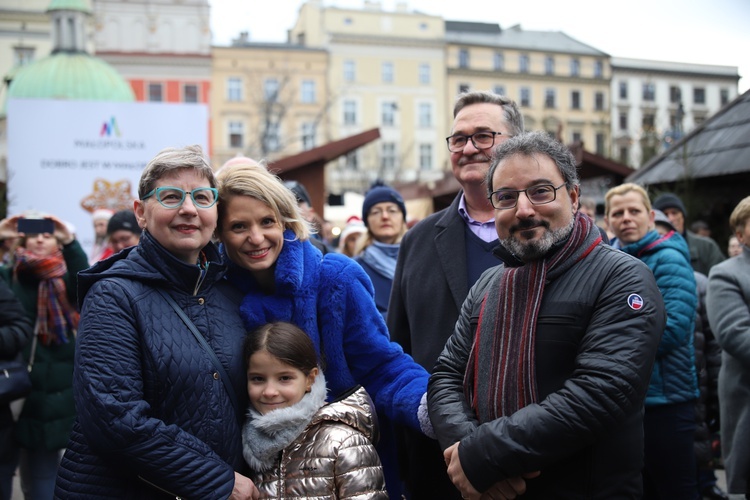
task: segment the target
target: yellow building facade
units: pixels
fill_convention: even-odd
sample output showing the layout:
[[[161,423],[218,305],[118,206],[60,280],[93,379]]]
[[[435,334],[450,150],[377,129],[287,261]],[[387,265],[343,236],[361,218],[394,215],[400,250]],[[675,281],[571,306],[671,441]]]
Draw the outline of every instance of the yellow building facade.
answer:
[[[376,180],[388,182],[430,182],[441,177],[447,166],[447,154],[442,145],[446,134],[444,42],[444,23],[442,18],[408,11],[402,7],[390,12],[382,10],[379,2],[365,2],[364,9],[346,9],[322,6],[321,2],[313,0],[302,5],[297,21],[290,32],[290,43],[325,49],[329,55],[328,81],[330,88],[330,129],[333,140],[378,127],[382,138],[329,166],[327,172],[327,182],[330,192],[339,193],[349,190],[363,192]]]
[[[575,40],[560,32],[526,31],[517,26],[502,31],[497,24],[446,21],[446,62],[448,97],[447,104],[451,108],[457,94],[464,91],[487,90],[510,97],[518,103],[524,115],[526,130],[542,130],[559,137],[564,143],[583,142],[585,149],[610,156],[610,87],[611,73],[609,55]]]
[[[250,43],[244,34],[230,47],[213,47],[211,98],[211,118],[212,162],[217,166],[238,155],[271,161],[319,146],[332,140],[329,124],[329,109],[331,105],[327,81],[329,58],[325,50],[286,44]]]

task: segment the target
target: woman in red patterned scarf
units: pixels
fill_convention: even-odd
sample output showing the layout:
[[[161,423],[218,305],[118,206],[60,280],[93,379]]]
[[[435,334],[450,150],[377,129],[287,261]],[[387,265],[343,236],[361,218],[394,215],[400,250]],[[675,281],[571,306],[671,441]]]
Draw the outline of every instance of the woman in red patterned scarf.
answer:
[[[11,264],[0,268],[0,275],[11,287],[35,325],[35,335],[24,351],[24,358],[31,364],[32,392],[26,399],[15,431],[21,447],[20,471],[22,488],[27,499],[52,499],[58,464],[62,449],[66,446],[75,414],[72,392],[75,335],[78,324],[78,312],[76,308],[76,277],[78,272],[88,267],[87,256],[71,231],[62,221],[52,215],[44,217],[53,222],[53,233],[27,234],[18,232],[18,222],[23,216],[14,216],[0,221],[0,238],[20,237]]]

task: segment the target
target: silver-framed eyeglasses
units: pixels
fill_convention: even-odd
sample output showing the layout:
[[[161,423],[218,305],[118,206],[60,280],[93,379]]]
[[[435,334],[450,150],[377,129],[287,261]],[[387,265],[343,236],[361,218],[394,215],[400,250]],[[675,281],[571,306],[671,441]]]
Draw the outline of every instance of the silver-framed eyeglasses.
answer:
[[[507,135],[501,132],[489,131],[481,131],[469,135],[455,134],[446,138],[447,145],[450,152],[461,152],[464,148],[470,139],[476,149],[486,149],[493,146],[497,135]]]
[[[168,186],[165,186],[156,188],[145,195],[140,199],[145,200],[153,195],[161,205],[169,209],[176,209],[182,206],[188,192],[178,187]],[[215,205],[218,199],[218,189],[211,187],[201,187],[189,191],[190,196],[195,207],[203,209],[208,209]]]
[[[551,184],[539,184],[525,189],[519,190],[502,189],[492,192],[488,198],[495,209],[500,210],[512,209],[516,207],[520,193],[525,193],[529,201],[533,205],[541,205],[550,203],[556,199],[557,190],[567,185],[564,183],[559,186],[555,187]]]

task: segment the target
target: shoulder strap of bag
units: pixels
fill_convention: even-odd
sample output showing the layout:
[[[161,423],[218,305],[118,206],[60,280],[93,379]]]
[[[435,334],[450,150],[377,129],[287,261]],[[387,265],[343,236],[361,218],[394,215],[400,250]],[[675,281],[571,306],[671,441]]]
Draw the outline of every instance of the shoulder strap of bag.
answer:
[[[158,291],[175,311],[189,329],[199,343],[208,354],[218,373],[232,402],[233,407],[237,410],[239,407],[239,403],[230,379],[215,353],[206,340],[193,323],[170,295],[163,290],[158,289]]]

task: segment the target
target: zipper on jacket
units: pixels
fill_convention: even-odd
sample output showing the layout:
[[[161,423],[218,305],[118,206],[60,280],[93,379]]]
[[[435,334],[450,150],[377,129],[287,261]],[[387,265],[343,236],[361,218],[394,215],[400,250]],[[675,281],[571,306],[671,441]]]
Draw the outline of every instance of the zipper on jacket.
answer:
[[[181,497],[159,486],[139,475],[137,477],[142,481],[154,488],[170,496],[175,498],[175,500],[182,500]]]
[[[199,266],[199,269],[200,273],[194,289],[193,296],[196,296],[207,274],[208,267],[211,263],[207,262],[205,268]]]

